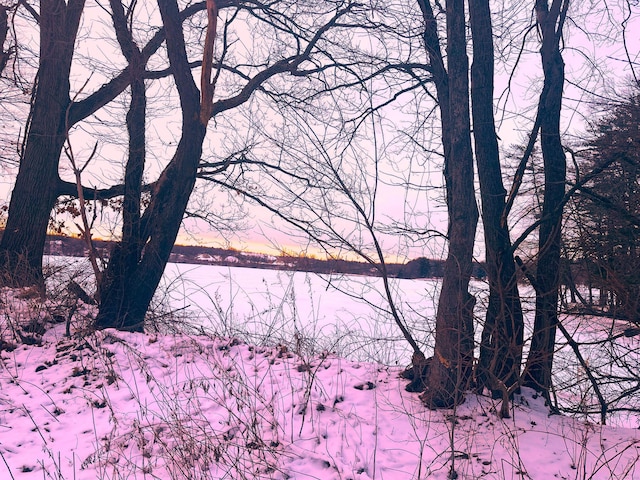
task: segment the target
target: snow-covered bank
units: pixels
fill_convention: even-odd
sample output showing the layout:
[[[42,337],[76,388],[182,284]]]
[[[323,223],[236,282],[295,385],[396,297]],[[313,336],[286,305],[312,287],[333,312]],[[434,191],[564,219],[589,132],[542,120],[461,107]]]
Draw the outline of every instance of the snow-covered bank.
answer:
[[[157,336],[104,331],[76,340],[66,339],[61,325],[46,333],[42,346],[22,346],[1,354],[0,395],[0,478],[32,479],[219,479],[223,478],[376,479],[448,478],[452,465],[459,478],[599,478],[640,478],[640,433],[635,429],[600,427],[549,413],[542,400],[526,390],[513,404],[513,419],[503,420],[496,415],[496,404],[488,398],[471,396],[457,411],[429,411],[422,406],[416,395],[404,392],[404,382],[397,377],[400,369],[345,360],[330,354],[311,357],[300,356],[284,347],[252,347],[236,340],[178,335]]]

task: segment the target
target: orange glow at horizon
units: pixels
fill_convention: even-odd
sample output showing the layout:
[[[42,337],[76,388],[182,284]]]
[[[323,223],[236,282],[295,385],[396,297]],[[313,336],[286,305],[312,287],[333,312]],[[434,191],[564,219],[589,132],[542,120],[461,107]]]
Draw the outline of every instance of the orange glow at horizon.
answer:
[[[308,244],[304,246],[293,242],[276,242],[270,239],[247,239],[247,238],[232,240],[226,239],[212,234],[202,233],[199,235],[189,235],[181,232],[176,240],[176,244],[183,245],[195,245],[207,247],[230,249],[244,252],[259,253],[268,255],[279,256],[286,255],[295,257],[302,256],[310,257],[324,260],[329,259],[341,259],[351,261],[366,262],[366,260],[355,253],[348,251],[332,251],[328,252],[319,247]],[[395,263],[404,263],[409,259],[405,258],[400,258],[396,255],[385,255],[385,261]],[[289,236],[289,241],[293,238]]]
[[[316,257],[314,258],[325,259],[330,257],[325,251],[319,248],[311,246],[303,246],[292,243],[285,244],[281,243],[276,244],[267,240],[262,241],[258,240],[238,239],[234,241],[215,236],[205,235],[200,235],[196,236],[179,234],[175,244],[186,245],[194,245],[219,248],[231,249],[239,251],[278,256],[282,255]],[[352,260],[362,260],[354,255],[348,255],[340,254],[335,257]]]

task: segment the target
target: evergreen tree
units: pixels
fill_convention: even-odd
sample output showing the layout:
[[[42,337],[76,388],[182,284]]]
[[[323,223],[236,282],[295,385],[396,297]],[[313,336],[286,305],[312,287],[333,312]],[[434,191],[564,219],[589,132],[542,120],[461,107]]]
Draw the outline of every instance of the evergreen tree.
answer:
[[[640,318],[640,94],[638,89],[630,98],[614,107],[611,113],[600,120],[592,128],[592,136],[587,145],[586,153],[579,163],[583,171],[601,171],[581,187],[575,201],[576,212],[578,250],[588,266],[592,276],[596,278],[603,295],[603,302],[614,316],[635,320]]]

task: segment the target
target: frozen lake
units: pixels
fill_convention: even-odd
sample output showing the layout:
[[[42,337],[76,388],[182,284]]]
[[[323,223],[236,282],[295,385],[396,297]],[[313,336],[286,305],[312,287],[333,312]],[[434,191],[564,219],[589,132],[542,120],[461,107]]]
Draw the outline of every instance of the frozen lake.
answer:
[[[256,344],[287,344],[309,354],[328,350],[355,360],[375,361],[391,365],[405,365],[410,363],[411,350],[389,312],[381,278],[350,275],[321,275],[310,273],[223,266],[169,263],[154,302],[162,311],[173,310],[179,318],[217,334],[231,337],[235,336]],[[390,279],[391,287],[397,308],[409,329],[420,344],[427,346],[433,344],[433,330],[435,326],[435,304],[440,281],[430,279],[424,280]],[[48,262],[53,267],[62,266],[63,278],[71,275],[75,279],[90,278],[91,270],[86,259],[71,257],[49,257]]]
[[[300,346],[300,351],[311,353],[327,349],[353,359],[377,361],[387,364],[409,364],[412,352],[388,311],[388,304],[382,293],[384,289],[380,278],[345,275],[328,276],[309,273],[246,268],[180,264],[169,264],[165,273],[165,290],[170,296],[171,305],[189,311],[200,325],[226,336],[239,336],[255,343],[280,343]],[[392,279],[391,286],[397,306],[406,324],[420,342],[426,345],[432,342],[435,319],[435,300],[439,282],[434,280],[416,280]]]
[[[214,334],[227,337],[236,337],[254,344],[282,344],[302,355],[313,355],[326,350],[351,359],[403,366],[409,365],[412,351],[388,311],[388,304],[382,293],[384,289],[381,278],[349,275],[328,276],[309,273],[222,266],[179,264],[170,263],[167,268],[155,301],[159,312],[174,311],[173,316]],[[638,408],[637,373],[640,369],[639,337],[626,337],[623,330],[629,326],[627,322],[613,322],[609,319],[582,315],[561,315],[561,321],[574,340],[581,343],[580,352],[596,375],[606,396],[616,398],[617,408]],[[440,281],[436,279],[391,279],[391,286],[396,306],[409,330],[427,355],[431,355],[434,337],[436,304]],[[563,335],[558,331],[554,368],[554,394],[560,404],[578,406],[586,412],[597,411],[592,389],[583,368]],[[484,282],[472,281],[472,291],[476,297],[476,338],[478,341],[483,323],[488,288]],[[520,285],[525,315],[525,356],[533,322],[533,294],[529,287]],[[53,265],[78,265],[79,275],[89,275],[88,261],[53,256],[50,260]]]

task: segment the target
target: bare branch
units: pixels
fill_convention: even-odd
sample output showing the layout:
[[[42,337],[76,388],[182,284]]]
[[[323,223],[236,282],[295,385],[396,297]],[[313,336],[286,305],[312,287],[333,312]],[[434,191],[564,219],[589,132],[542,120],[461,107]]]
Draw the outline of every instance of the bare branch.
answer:
[[[203,58],[201,72],[201,102],[200,121],[206,126],[211,116],[211,111],[213,107],[213,98],[215,89],[215,85],[211,80],[214,49],[217,27],[218,8],[215,0],[206,0],[208,21],[203,52]]]

